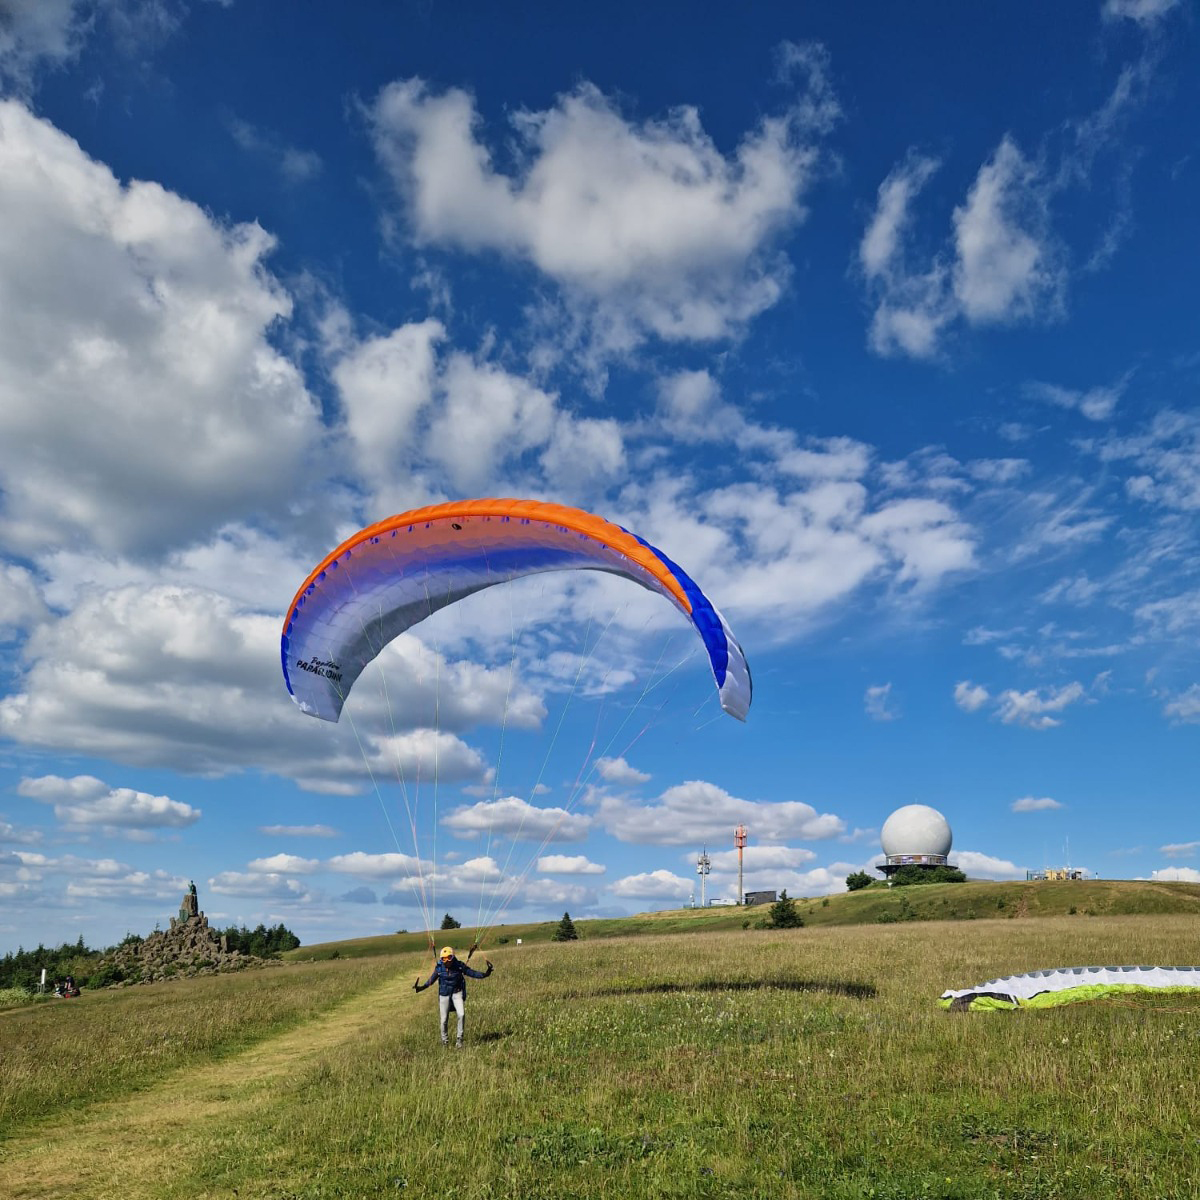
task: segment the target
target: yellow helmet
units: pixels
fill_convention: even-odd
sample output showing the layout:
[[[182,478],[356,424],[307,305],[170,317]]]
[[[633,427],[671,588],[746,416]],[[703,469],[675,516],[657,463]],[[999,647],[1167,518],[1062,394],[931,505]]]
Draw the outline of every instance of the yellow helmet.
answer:
[[[446,946],[440,950],[440,956],[442,959],[453,958],[455,953],[452,947]]]

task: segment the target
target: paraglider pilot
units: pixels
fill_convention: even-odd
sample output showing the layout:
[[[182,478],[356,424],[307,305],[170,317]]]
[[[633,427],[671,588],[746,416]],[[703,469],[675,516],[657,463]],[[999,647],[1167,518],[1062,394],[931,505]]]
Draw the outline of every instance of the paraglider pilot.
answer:
[[[439,959],[428,979],[422,984],[419,977],[413,986],[415,992],[423,991],[437,981],[439,994],[440,1035],[443,1047],[448,1045],[448,1023],[451,1004],[457,1013],[457,1026],[456,1049],[464,1046],[466,978],[484,979],[493,972],[493,965],[488,959],[486,972],[477,971],[458,959],[452,947],[447,946],[442,948]]]

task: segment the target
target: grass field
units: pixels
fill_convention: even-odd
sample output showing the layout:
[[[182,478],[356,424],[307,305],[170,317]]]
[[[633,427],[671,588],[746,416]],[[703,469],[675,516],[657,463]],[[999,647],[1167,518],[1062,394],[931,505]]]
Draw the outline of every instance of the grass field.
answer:
[[[999,919],[816,927],[784,932],[737,929],[504,945],[490,951],[497,974],[469,987],[467,1048],[443,1051],[438,1044],[435,1000],[410,988],[428,958],[413,952],[288,965],[271,971],[115,991],[0,1013],[0,1195],[7,1197],[248,1197],[295,1200],[325,1197],[778,1197],[1183,1199],[1194,1197],[1200,1172],[1200,1101],[1194,1072],[1200,1040],[1200,1000],[1104,1003],[1012,1014],[948,1014],[935,1005],[942,989],[1045,966],[1107,962],[1189,964],[1200,958],[1192,916],[1075,916],[1029,920]]]

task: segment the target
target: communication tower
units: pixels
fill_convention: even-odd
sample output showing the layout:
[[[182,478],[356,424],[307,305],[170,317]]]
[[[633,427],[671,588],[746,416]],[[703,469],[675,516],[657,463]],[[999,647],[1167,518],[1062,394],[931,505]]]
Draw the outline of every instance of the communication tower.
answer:
[[[735,830],[735,843],[738,853],[738,881],[737,904],[744,905],[743,878],[743,853],[747,838],[747,828],[743,825],[738,825]]]
[[[711,862],[710,858],[707,854],[705,847],[697,859],[697,873],[700,877],[701,889],[701,908],[706,907],[706,881],[707,877],[711,871]]]

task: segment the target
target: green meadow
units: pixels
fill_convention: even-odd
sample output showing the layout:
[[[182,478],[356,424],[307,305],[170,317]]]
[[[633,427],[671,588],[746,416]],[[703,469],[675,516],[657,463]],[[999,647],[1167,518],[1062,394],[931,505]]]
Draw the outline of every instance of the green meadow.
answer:
[[[1200,960],[1197,921],[1182,890],[1183,911],[1052,915],[1033,920],[1014,915],[1004,885],[993,885],[990,915],[821,924],[842,903],[893,902],[887,892],[804,903],[808,927],[784,932],[741,927],[753,909],[666,914],[611,924],[579,921],[580,942],[549,942],[551,925],[504,931],[486,951],[497,971],[469,987],[467,1045],[460,1051],[439,1047],[434,993],[413,994],[412,981],[430,967],[419,939],[402,936],[299,950],[272,970],[94,993],[0,1011],[0,1195],[14,1199],[57,1196],[314,1200],[325,1197],[568,1198],[602,1197],[1041,1198],[1193,1198],[1200,1175],[1200,997],[1108,1001],[1037,1012],[948,1014],[935,1003],[942,990],[1041,967],[1095,963],[1192,964]],[[912,906],[965,902],[953,885],[910,890]]]

